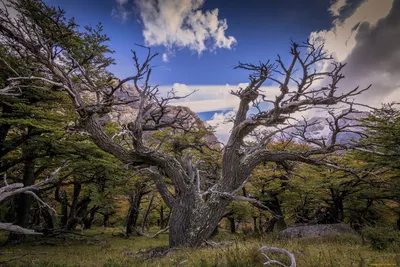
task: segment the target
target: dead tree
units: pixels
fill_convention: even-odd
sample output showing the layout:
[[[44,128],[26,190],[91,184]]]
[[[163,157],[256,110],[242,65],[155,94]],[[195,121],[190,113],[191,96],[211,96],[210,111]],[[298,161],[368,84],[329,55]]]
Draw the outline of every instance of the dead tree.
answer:
[[[337,93],[339,82],[345,77],[341,74],[344,64],[335,63],[331,56],[327,55],[323,46],[308,42],[302,44],[292,43],[290,51],[291,59],[288,65],[278,57],[276,63],[240,64],[236,68],[251,72],[248,85],[231,93],[240,99],[237,115],[232,119],[233,126],[229,139],[222,152],[222,168],[216,172],[212,183],[203,182],[202,161],[191,157],[190,151],[201,149],[205,142],[176,146],[180,153],[167,153],[158,146],[149,146],[144,138],[146,132],[169,128],[184,131],[198,131],[202,126],[190,118],[190,113],[183,108],[170,108],[169,101],[181,98],[172,93],[161,95],[157,87],[150,84],[152,69],[150,63],[157,54],[152,54],[150,48],[142,63],[133,51],[134,75],[122,80],[116,78],[105,69],[114,61],[108,56],[110,51],[104,43],[109,39],[101,33],[101,27],[97,29],[89,28],[82,36],[74,22],[66,19],[63,12],[35,0],[12,0],[7,3],[19,12],[18,18],[12,18],[6,8],[2,8],[0,16],[0,39],[15,55],[35,63],[43,72],[42,76],[16,76],[9,79],[10,86],[21,84],[28,80],[53,85],[56,90],[63,90],[68,94],[80,118],[80,126],[88,132],[99,148],[113,155],[129,166],[147,167],[154,177],[158,190],[171,211],[169,226],[169,246],[199,246],[211,235],[225,213],[227,205],[234,200],[256,202],[254,198],[237,195],[249,180],[254,167],[264,162],[297,161],[310,164],[327,164],[326,155],[346,147],[335,142],[340,132],[349,131],[348,126],[337,123],[344,113],[337,115],[332,109],[337,106],[349,106],[348,113],[353,112],[352,104],[353,98],[368,88],[355,88],[343,93]],[[330,124],[332,133],[329,139],[315,139],[307,135],[309,124],[296,121],[295,115],[310,109],[332,107]],[[107,134],[99,119],[117,106],[135,103],[137,117],[121,128],[119,133],[113,136]],[[270,150],[267,145],[283,134],[291,135],[299,142],[308,142],[313,146],[300,150]],[[262,86],[267,80],[278,84],[280,89],[275,98],[267,99]],[[125,83],[132,81],[136,91],[129,100],[118,98],[116,92],[123,90]],[[332,61],[331,69],[322,71],[315,70],[317,64]],[[245,141],[258,130],[258,140],[250,144]],[[249,117],[249,109],[252,105],[259,111]],[[173,185],[172,193],[165,182],[167,176]],[[265,103],[269,104],[269,108],[262,108]],[[319,85],[314,83],[319,80],[324,81]],[[299,77],[294,76],[296,69]]]

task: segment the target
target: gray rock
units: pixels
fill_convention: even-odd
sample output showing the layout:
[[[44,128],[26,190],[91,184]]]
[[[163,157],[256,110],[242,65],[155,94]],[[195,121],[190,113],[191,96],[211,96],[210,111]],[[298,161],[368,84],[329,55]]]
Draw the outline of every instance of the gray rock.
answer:
[[[347,225],[343,224],[317,224],[319,225],[296,226],[287,228],[279,233],[278,237],[282,239],[306,238],[317,237],[331,235],[338,235],[346,233],[357,234],[357,232]]]

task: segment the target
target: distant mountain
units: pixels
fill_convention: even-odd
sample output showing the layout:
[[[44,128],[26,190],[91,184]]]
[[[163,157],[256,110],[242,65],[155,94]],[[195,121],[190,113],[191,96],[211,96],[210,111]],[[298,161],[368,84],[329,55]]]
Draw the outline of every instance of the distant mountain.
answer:
[[[187,107],[181,106],[174,106],[170,105],[172,106],[167,106],[165,111],[166,115],[162,118],[161,123],[166,122],[172,121],[178,116],[183,119],[184,117],[184,124],[183,126],[189,128],[194,124],[200,127],[206,127],[205,123],[201,120],[197,114],[192,111]],[[112,111],[105,116],[102,120],[107,121],[117,121],[123,124],[127,124],[134,121],[138,115],[139,103],[138,101],[136,102],[132,102],[126,105],[120,105],[114,106]],[[124,101],[128,102],[133,99],[139,95],[139,93],[136,88],[132,85],[126,83],[121,90],[117,90],[114,95],[120,102]],[[210,134],[204,137],[205,141],[210,145],[219,145],[220,144],[217,138],[214,134]],[[154,106],[155,110],[158,107]]]
[[[330,128],[329,122],[333,122],[331,117],[314,117],[308,120],[308,124],[314,124],[307,128],[306,136],[310,138],[317,139],[323,138],[326,140],[330,140],[332,136],[332,131]],[[343,118],[339,120],[339,127],[350,126],[349,130],[359,132],[363,131],[359,124],[359,120],[368,117],[369,113],[367,112],[356,112],[347,115]],[[337,144],[348,144],[352,143],[360,138],[359,134],[352,132],[340,132],[337,136]],[[343,109],[342,114],[347,111]]]

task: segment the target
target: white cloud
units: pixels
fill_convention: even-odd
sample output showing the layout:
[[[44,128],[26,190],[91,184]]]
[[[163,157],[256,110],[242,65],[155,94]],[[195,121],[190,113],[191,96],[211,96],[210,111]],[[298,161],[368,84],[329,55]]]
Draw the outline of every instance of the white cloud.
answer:
[[[338,15],[339,17],[342,10],[347,4],[347,0],[335,0],[335,1],[330,7],[328,10],[331,14],[331,15],[337,17]]]
[[[119,4],[117,7],[112,9],[111,16],[119,20],[123,23],[126,22],[132,13],[133,12],[128,11],[123,5],[124,4]],[[117,2],[121,2],[125,3],[128,1],[118,0],[117,1]]]
[[[211,120],[206,121],[207,124],[215,128],[215,134],[219,141],[225,144],[228,140],[233,124],[232,122],[228,122],[229,119],[236,115],[236,111],[230,111],[226,113],[215,113]]]
[[[116,1],[119,5],[123,5],[127,3],[129,1],[127,0],[116,0]]]
[[[239,98],[230,93],[232,90],[235,91],[240,87],[245,87],[248,83],[241,83],[237,85],[189,85],[178,83],[176,83],[171,86],[160,86],[160,91],[165,93],[173,88],[179,97],[180,96],[188,95],[194,91],[197,91],[188,97],[171,103],[171,104],[176,105],[186,106],[195,112],[202,112],[232,109],[237,109],[239,104]],[[275,95],[279,93],[279,88],[276,86],[270,86],[268,87],[263,87],[260,89],[264,91],[266,96],[271,99],[275,99]]]
[[[233,45],[237,42],[233,36],[226,36],[225,32],[228,28],[226,19],[218,19],[218,9],[204,12],[201,9],[205,0],[136,0],[137,7],[139,8],[140,16],[144,27],[143,34],[146,44],[150,46],[159,45],[165,46],[169,50],[173,50],[175,47],[180,48],[187,48],[200,54],[204,51],[212,51],[218,48],[232,49]]]
[[[163,53],[162,58],[163,62],[168,62],[169,61],[168,56],[166,53]]]

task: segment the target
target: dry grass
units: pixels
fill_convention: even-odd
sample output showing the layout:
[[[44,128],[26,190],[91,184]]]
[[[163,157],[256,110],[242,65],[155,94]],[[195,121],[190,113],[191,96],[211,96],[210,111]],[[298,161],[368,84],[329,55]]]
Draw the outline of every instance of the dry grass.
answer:
[[[166,247],[168,243],[168,235],[161,235],[155,239],[150,239],[143,237],[132,237],[128,239],[113,236],[112,232],[117,233],[116,229],[98,229],[84,232],[88,235],[95,234],[97,239],[90,238],[78,240],[74,239],[62,240],[48,240],[48,244],[38,244],[40,241],[33,241],[29,243],[1,248],[0,257],[0,262],[8,259],[25,255],[19,259],[8,262],[3,266],[102,266],[106,267],[127,266],[237,266],[262,266],[264,259],[258,249],[263,244],[284,248],[294,253],[299,267],[334,267],[387,266],[400,266],[400,248],[392,246],[383,251],[376,251],[366,245],[362,244],[361,238],[352,236],[332,237],[328,238],[279,241],[272,237],[258,238],[249,238],[245,239],[239,236],[233,236],[222,233],[216,239],[229,239],[234,242],[229,246],[213,248],[185,249],[172,251],[166,256],[147,260],[140,251],[158,247]],[[285,259],[276,254],[274,258],[285,261]]]

